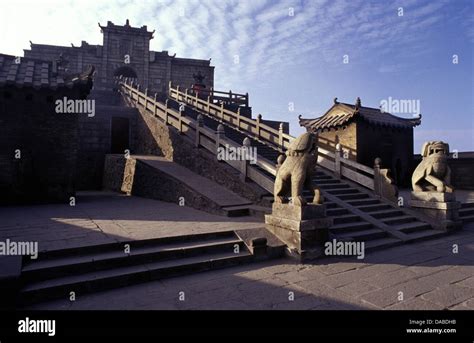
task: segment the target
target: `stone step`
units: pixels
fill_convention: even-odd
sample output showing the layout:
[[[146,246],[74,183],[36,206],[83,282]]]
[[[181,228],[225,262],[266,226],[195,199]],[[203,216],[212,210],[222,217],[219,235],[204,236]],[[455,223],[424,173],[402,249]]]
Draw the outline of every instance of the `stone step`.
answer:
[[[348,223],[357,222],[361,220],[360,216],[352,214],[349,214],[345,215],[340,215],[338,216],[333,218],[333,224],[335,225],[344,223]]]
[[[348,201],[348,204],[355,206],[370,205],[381,204],[381,201],[377,199],[374,199],[370,198],[372,199],[358,200]]]
[[[408,241],[412,243],[424,240],[438,238],[447,235],[447,232],[446,232],[439,230],[424,230],[422,231],[418,231],[411,233],[408,234]]]
[[[339,206],[338,204],[331,202],[324,202],[324,205],[325,203],[327,209],[329,209],[338,208]]]
[[[463,223],[467,223],[474,222],[474,215],[467,215],[469,216],[464,216],[459,218],[461,219]]]
[[[377,229],[371,228],[373,229],[370,229],[358,231],[349,232],[344,234],[337,235],[337,238],[342,239],[351,239],[355,241],[368,241],[383,238],[387,236],[387,232]]]
[[[253,257],[248,251],[241,250],[238,254],[231,252],[211,254],[203,256],[195,256],[187,258],[154,262],[143,264],[98,271],[46,280],[29,284],[22,288],[20,292],[20,299],[22,304],[50,300],[56,298],[64,298],[69,297],[70,292],[73,291],[77,294],[82,294],[116,288],[149,281],[195,272],[221,268],[232,265],[236,265],[251,261]]]
[[[346,184],[340,183],[333,183],[329,184],[322,184],[318,186],[321,189],[328,190],[343,189],[350,188],[350,186]]]
[[[134,265],[152,262],[200,255],[219,252],[232,252],[238,244],[239,249],[243,248],[243,242],[236,237],[225,238],[154,245],[155,246],[133,247],[130,248],[130,254],[126,254],[123,247],[114,251],[109,251],[48,259],[36,261],[25,266],[22,270],[22,281],[27,283],[33,281],[38,281],[53,278],[77,274],[86,273],[91,270],[103,270],[112,268],[129,266]]]
[[[385,237],[379,239],[371,240],[365,243],[365,248],[366,252],[379,250],[388,248],[403,244],[403,241],[399,239],[392,237]]]
[[[395,229],[404,233],[410,233],[414,232],[427,230],[431,230],[433,228],[428,223],[417,221],[412,221],[414,222],[405,223],[397,225],[395,225]]]
[[[392,217],[396,217],[404,214],[404,212],[400,210],[392,208],[391,209],[378,211],[374,212],[371,212],[370,215],[371,216],[375,218],[380,219]]]
[[[461,207],[462,209],[467,208],[474,208],[474,202],[469,202],[471,203],[461,203]]]
[[[313,177],[313,182],[314,180],[317,184],[320,180],[336,180],[333,177],[325,174],[320,174],[322,175],[317,175]]]
[[[416,218],[412,216],[408,215],[400,215],[402,216],[390,217],[382,219],[383,222],[388,225],[396,225],[413,222],[414,221],[416,221]]]
[[[313,182],[319,186],[319,185],[332,184],[339,184],[341,181],[337,179],[318,179],[318,180]]]
[[[359,206],[355,206],[360,210],[369,213],[378,211],[385,210],[393,208],[391,205],[385,204],[379,203],[381,204],[375,204]]]
[[[459,216],[461,217],[474,215],[474,207],[467,207],[459,209]]]
[[[358,222],[337,224],[330,227],[330,232],[337,234],[340,233],[356,231],[362,230],[366,230],[374,227],[371,223],[360,221]]]
[[[330,194],[335,195],[339,195],[356,194],[363,194],[359,192],[359,190],[352,188],[346,188],[344,189],[328,190],[324,190],[326,191]]]
[[[219,232],[213,232],[187,235],[183,236],[173,236],[131,241],[126,241],[104,244],[90,245],[64,249],[50,250],[44,252],[40,252],[38,260],[25,259],[24,266],[46,260],[53,259],[72,257],[83,255],[98,254],[108,252],[123,251],[126,244],[130,247],[130,251],[143,248],[161,246],[186,246],[189,244],[197,244],[199,241],[204,243],[209,242],[223,241],[236,239],[236,234],[232,231],[223,231]]]
[[[362,193],[354,193],[356,194],[352,194],[338,195],[337,197],[342,200],[352,200],[365,199],[370,198],[368,194]]]
[[[250,213],[249,203],[245,205],[239,205],[222,207],[222,211],[224,212],[227,217],[233,217],[248,216]]]
[[[348,214],[350,213],[347,209],[343,208],[338,208],[334,209],[327,209],[326,213],[327,213],[328,216],[336,216]]]

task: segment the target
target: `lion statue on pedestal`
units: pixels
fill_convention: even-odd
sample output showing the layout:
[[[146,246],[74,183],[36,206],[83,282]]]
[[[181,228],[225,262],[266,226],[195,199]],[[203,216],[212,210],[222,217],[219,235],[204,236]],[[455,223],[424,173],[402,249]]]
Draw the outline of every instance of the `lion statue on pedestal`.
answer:
[[[286,158],[283,154],[278,158],[277,171],[274,189],[275,203],[284,203],[288,202],[288,195],[291,194],[292,204],[296,206],[303,206],[307,203],[303,196],[303,191],[305,187],[313,192],[314,198],[312,203],[321,204],[323,200],[318,189],[313,187],[312,180],[313,173],[316,166],[317,158],[317,136],[311,133],[304,133],[293,141],[286,152]]]
[[[445,193],[444,192],[450,193],[454,191],[451,185],[451,171],[448,165],[449,145],[441,141],[431,141],[424,143],[422,149],[422,160],[415,170],[412,176],[412,187],[415,192],[432,191]]]

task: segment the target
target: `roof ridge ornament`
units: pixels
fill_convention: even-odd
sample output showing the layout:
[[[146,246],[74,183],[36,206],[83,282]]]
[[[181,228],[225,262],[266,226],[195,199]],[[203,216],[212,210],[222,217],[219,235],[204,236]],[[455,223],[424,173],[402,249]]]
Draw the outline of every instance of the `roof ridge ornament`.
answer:
[[[359,110],[361,106],[361,101],[360,97],[357,97],[355,105],[356,110]]]
[[[338,99],[337,101],[338,97],[335,97],[333,100],[334,104],[339,104]]]

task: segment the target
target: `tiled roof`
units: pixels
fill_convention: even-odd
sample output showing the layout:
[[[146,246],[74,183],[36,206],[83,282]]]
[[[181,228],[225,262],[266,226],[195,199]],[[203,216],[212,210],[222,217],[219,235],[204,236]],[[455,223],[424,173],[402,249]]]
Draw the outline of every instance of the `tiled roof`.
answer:
[[[349,124],[353,120],[359,118],[373,125],[401,128],[411,128],[420,124],[421,122],[421,113],[418,117],[412,118],[403,118],[395,116],[387,112],[383,112],[379,109],[375,108],[361,106],[357,108],[355,105],[344,103],[335,103],[324,115],[318,118],[308,119],[299,118],[299,124],[314,132],[326,129],[334,128]]]
[[[38,89],[43,88],[57,89],[64,87],[71,88],[78,84],[85,84],[91,81],[94,70],[94,66],[89,66],[86,71],[80,74],[62,75],[53,72],[53,63],[50,61],[46,61],[35,59],[20,57],[20,63],[16,63],[17,57],[9,55],[0,54],[0,87],[12,85],[20,88],[29,87]]]

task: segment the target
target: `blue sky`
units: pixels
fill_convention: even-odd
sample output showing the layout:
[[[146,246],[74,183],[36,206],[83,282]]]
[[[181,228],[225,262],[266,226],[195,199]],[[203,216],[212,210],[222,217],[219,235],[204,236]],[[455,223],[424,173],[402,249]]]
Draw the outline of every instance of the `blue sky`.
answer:
[[[415,152],[419,151],[424,141],[434,139],[446,140],[457,151],[474,151],[473,73],[474,0],[431,0],[379,1],[357,0],[299,1],[251,0],[229,1],[222,0],[104,1],[9,1],[0,3],[0,52],[23,56],[22,49],[29,47],[29,42],[71,46],[85,40],[92,44],[102,44],[102,39],[97,23],[105,24],[109,20],[122,25],[128,17],[132,26],[146,26],[157,31],[150,47],[156,51],[166,50],[181,57],[212,58],[212,64],[216,66],[215,85],[217,89],[250,92],[250,101],[255,113],[261,113],[266,119],[289,121],[292,135],[302,132],[297,120],[299,114],[307,118],[320,116],[331,106],[334,96],[345,102],[354,102],[359,95],[363,105],[375,107],[388,98],[419,101],[423,117],[421,126],[415,128]],[[453,63],[453,55],[457,55],[458,63]],[[414,114],[406,113],[399,116],[409,117]],[[292,103],[295,111],[288,109]]]

